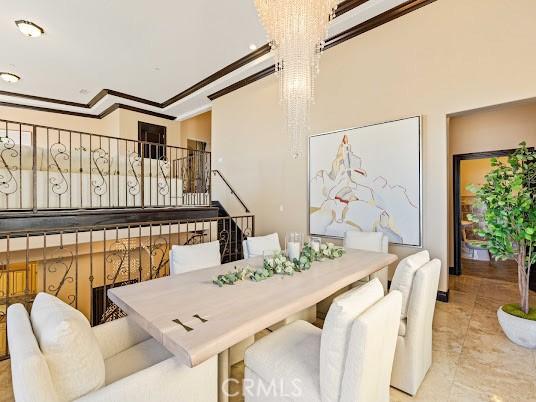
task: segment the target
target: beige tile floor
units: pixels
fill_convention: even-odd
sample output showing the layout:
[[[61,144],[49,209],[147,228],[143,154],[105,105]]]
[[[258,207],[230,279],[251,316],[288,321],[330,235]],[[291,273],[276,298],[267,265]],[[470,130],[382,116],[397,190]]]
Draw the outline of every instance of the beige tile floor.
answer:
[[[450,303],[437,303],[434,321],[433,364],[415,398],[391,388],[391,402],[418,401],[434,402],[445,401],[459,402],[472,401],[507,402],[521,402],[536,401],[536,350],[527,350],[512,344],[503,334],[497,322],[496,310],[503,303],[518,301],[517,285],[513,283],[468,276],[450,277]],[[13,400],[9,366],[9,361],[2,361],[0,365],[0,402]],[[243,376],[243,364],[238,364],[233,367],[232,376],[240,380]],[[536,305],[536,292],[531,294],[532,305]],[[240,390],[240,385],[235,385],[230,391]],[[242,397],[236,397],[231,402],[243,401]]]

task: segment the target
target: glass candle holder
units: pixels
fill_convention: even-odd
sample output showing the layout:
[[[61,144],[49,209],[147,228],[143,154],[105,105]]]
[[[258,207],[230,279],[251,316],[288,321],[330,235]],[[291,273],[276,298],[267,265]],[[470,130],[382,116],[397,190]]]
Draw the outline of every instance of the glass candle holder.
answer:
[[[288,258],[292,261],[295,259],[299,259],[302,248],[303,242],[303,234],[295,232],[291,232],[286,235],[286,253]]]
[[[310,242],[311,250],[312,248],[315,252],[319,252],[322,241],[323,240],[319,237],[311,237],[310,240]]]

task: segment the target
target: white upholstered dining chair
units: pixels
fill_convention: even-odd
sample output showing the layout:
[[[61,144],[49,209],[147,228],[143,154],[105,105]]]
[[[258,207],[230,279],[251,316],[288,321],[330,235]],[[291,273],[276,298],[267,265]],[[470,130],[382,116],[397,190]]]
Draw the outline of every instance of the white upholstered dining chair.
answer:
[[[396,269],[391,285],[391,291],[397,291],[402,293],[402,302],[401,317],[396,350],[391,379],[391,385],[411,395],[415,395],[432,363],[432,325],[437,295],[441,267],[441,263],[439,259],[430,260],[428,251],[423,251],[401,260]]]
[[[219,241],[213,241],[204,243],[189,245],[173,245],[170,254],[170,274],[174,275],[196,270],[221,265],[220,245]]]
[[[355,402],[387,402],[389,398],[389,385],[398,329],[402,298],[400,292],[394,291],[384,297],[383,287],[377,278],[360,287],[352,290],[337,298],[332,305],[326,318],[323,330],[303,321],[296,321],[263,338],[246,350],[245,361],[244,395],[246,402],[290,401]]]
[[[82,313],[49,294],[39,292],[33,304],[30,317],[22,304],[11,305],[8,309],[7,327],[14,395],[18,402],[102,401],[117,402],[167,401],[196,402],[217,402],[218,385],[217,380],[217,358],[213,357],[195,368],[185,366],[147,333],[127,318],[123,318],[91,328],[89,322]]]
[[[344,239],[344,248],[381,252],[386,253],[388,252],[388,237],[381,232],[346,231]],[[385,267],[369,276],[372,278],[378,278],[382,284],[385,292],[388,290],[388,267]]]
[[[219,241],[210,242],[191,245],[173,245],[170,254],[170,274],[175,275],[197,270],[221,265],[220,245]],[[229,349],[229,365],[231,366],[243,360],[245,349],[254,342],[254,336],[250,336]]]
[[[275,233],[264,236],[249,237],[243,241],[243,249],[244,259],[246,259],[259,256],[263,256],[265,252],[276,252],[281,251],[281,248],[278,233]]]
[[[345,248],[388,253],[388,237],[381,232],[365,232],[354,230],[345,232],[344,242],[343,244]],[[334,299],[338,296],[344,293],[350,288],[361,286],[369,281],[369,279],[378,278],[383,286],[385,292],[387,292],[388,286],[388,267],[385,267],[369,276],[355,283],[349,287],[342,289],[331,296],[318,303],[317,308],[321,315],[325,315],[328,311]]]

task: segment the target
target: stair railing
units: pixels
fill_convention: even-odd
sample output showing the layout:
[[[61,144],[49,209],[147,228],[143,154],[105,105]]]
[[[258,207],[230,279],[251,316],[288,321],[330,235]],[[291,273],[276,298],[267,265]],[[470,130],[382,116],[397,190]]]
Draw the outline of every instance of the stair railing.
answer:
[[[249,209],[234,189],[229,183],[224,176],[219,170],[215,169],[216,170],[212,170],[212,172],[215,176],[219,176],[230,191],[233,196],[235,197],[245,210],[246,213],[250,213]]]

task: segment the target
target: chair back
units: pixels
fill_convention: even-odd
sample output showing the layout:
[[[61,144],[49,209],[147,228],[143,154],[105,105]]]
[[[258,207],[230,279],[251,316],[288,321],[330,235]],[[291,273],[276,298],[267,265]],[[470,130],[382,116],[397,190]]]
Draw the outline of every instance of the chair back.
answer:
[[[384,297],[383,287],[378,279],[374,279],[360,287],[356,288],[341,295],[334,300],[330,307],[323,326],[320,349],[320,387],[323,402],[339,402],[341,394],[341,388],[349,346],[351,329],[357,317]]]
[[[7,312],[7,334],[10,354],[13,390],[16,401],[21,402],[32,402],[36,401],[49,402],[55,402],[59,400],[53,384],[50,372],[45,358],[40,349],[37,341],[34,335],[28,313],[22,304],[16,304],[9,306]]]
[[[243,241],[244,259],[261,256],[266,252],[276,252],[281,251],[281,248],[279,240],[278,233],[275,233],[264,236],[250,237]]]
[[[407,323],[407,329],[406,336],[412,336],[417,335],[425,340],[428,339],[431,343],[432,335],[432,325],[435,308],[441,268],[441,261],[438,259],[433,259],[417,270],[413,282],[408,304]],[[431,344],[429,349],[431,350]]]
[[[406,319],[409,306],[409,300],[411,293],[416,272],[422,267],[430,261],[430,256],[428,250],[423,250],[423,251],[413,254],[401,260],[397,266],[391,282],[391,290],[399,290],[402,294],[402,302],[401,319]]]
[[[401,292],[393,291],[370,307],[356,319],[352,326],[342,382],[340,402],[388,402],[389,398],[391,374],[397,339],[402,299]]]
[[[383,252],[388,253],[388,237],[381,232],[364,232],[352,230],[345,233],[344,244],[345,248],[357,249],[371,251]]]
[[[220,245],[219,241],[210,242],[192,245],[174,245],[170,252],[170,274],[173,275],[179,274],[195,270],[216,266],[221,264]]]

